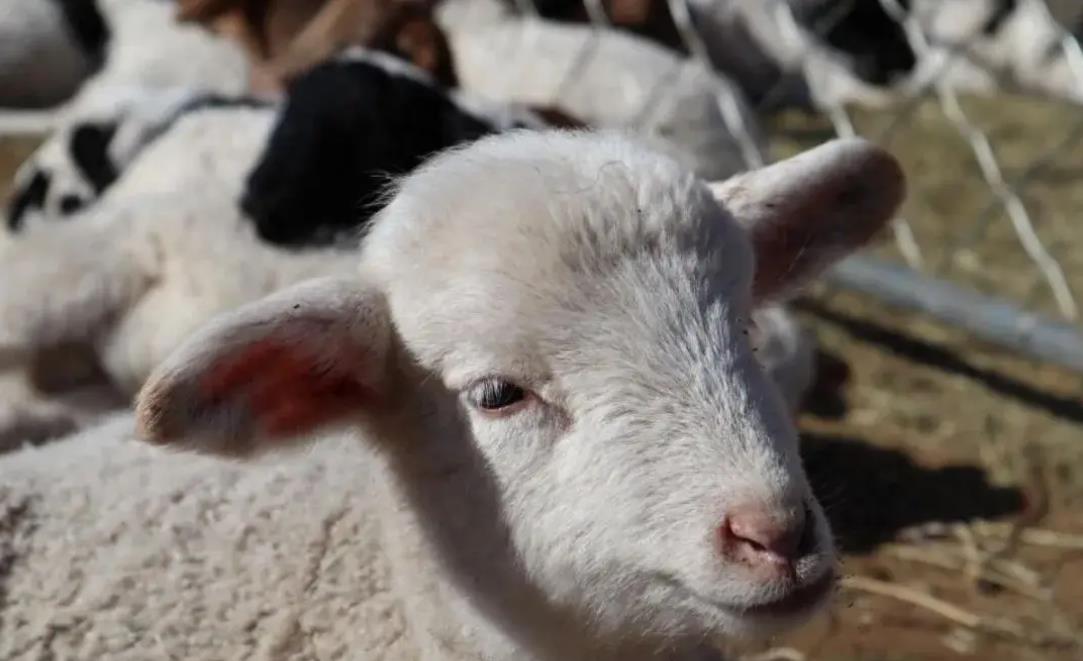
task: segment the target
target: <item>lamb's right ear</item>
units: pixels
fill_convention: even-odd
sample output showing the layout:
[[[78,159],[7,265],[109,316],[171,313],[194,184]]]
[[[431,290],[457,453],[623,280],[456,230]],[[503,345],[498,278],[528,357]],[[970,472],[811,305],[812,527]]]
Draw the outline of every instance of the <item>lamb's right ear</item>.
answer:
[[[756,257],[756,270],[753,294],[758,303],[782,300],[837,261],[865,244],[889,222],[905,196],[906,179],[898,161],[888,152],[863,139],[850,138],[834,140],[777,163],[710,185],[716,197],[748,231]]]
[[[140,436],[151,443],[241,458],[296,442],[323,428],[351,421],[373,411],[390,397],[389,372],[391,325],[382,293],[353,278],[322,278],[291,287],[219,318],[190,339],[154,372],[138,396],[137,411]]]

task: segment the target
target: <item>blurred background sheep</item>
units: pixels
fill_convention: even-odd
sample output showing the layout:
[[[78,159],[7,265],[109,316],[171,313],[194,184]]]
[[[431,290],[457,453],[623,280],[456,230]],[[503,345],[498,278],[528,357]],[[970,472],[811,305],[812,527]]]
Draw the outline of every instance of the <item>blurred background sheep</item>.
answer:
[[[405,172],[434,151],[492,132],[519,127],[617,127],[636,132],[708,179],[720,179],[841,135],[862,134],[897,153],[911,181],[910,200],[881,243],[837,269],[795,303],[800,325],[787,311],[767,314],[753,328],[764,361],[800,407],[806,464],[848,555],[845,593],[831,616],[765,649],[733,650],[750,658],[1080,658],[1083,584],[1075,570],[1083,549],[1083,338],[1077,312],[1083,281],[1079,141],[1083,134],[1083,3],[1068,0],[0,0],[0,189],[6,201],[0,246],[0,277],[48,279],[108,267],[110,250],[87,243],[71,250],[86,223],[181,223],[185,214],[201,209],[209,255],[228,254],[231,241],[259,241],[268,254],[319,261],[327,250],[349,250],[381,198],[372,194],[387,175]],[[97,330],[77,319],[29,369],[0,347],[0,456],[26,442],[45,443],[124,405],[134,377],[111,375],[101,353],[68,343]],[[204,305],[232,305],[263,291],[269,283],[225,283]],[[0,478],[0,620],[14,607],[4,602],[4,568],[12,556]],[[148,355],[116,355],[111,360],[144,372]]]

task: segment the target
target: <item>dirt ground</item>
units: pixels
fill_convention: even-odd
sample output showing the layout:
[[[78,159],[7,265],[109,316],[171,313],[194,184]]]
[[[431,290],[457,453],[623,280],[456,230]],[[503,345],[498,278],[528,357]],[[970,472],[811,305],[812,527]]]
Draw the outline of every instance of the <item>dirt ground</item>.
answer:
[[[806,465],[844,551],[844,579],[831,612],[796,634],[770,642],[781,654],[762,658],[845,660],[960,659],[1083,659],[1083,449],[1083,377],[1030,363],[975,343],[969,337],[855,296],[821,291],[803,299],[800,310],[822,343],[825,382],[812,397],[801,420]]]
[[[953,659],[1081,659],[1083,648],[1083,377],[1011,356],[923,318],[821,287],[801,301],[801,312],[822,343],[824,380],[801,419],[806,464],[845,551],[844,578],[833,611],[797,634],[769,642],[777,652],[762,658],[852,660]],[[857,131],[889,147],[901,160],[910,180],[910,197],[900,214],[910,223],[928,271],[1053,316],[1058,313],[1049,289],[1028,257],[966,143],[935,100],[886,113],[854,112]],[[1020,193],[1043,243],[1060,265],[1078,301],[1083,294],[1083,186],[1082,116],[1077,107],[1003,94],[994,99],[963,99],[961,106],[970,121],[988,135],[1007,182]],[[776,154],[790,153],[833,136],[828,120],[794,113],[774,119]],[[901,260],[890,236],[872,251],[885,259]]]
[[[801,300],[799,310],[822,342],[821,379],[801,419],[806,464],[844,550],[844,580],[831,611],[795,634],[733,650],[740,658],[857,661],[917,659],[1081,659],[1083,648],[1083,377],[1010,356],[917,316],[898,313],[870,300],[820,287]],[[988,204],[988,189],[956,135],[933,107],[917,107],[913,126],[900,128],[889,142],[911,174],[913,195],[903,214],[912,222],[927,259],[950,277],[983,289],[1010,293],[1048,311],[1052,304],[1003,219],[994,213],[976,229],[973,222]],[[1083,150],[1068,149],[1050,164],[1026,198],[1036,206],[1041,234],[1065,264],[1077,292],[1083,292],[1083,235],[1072,218],[1083,206],[1083,187],[1074,185],[1083,169]],[[1009,99],[996,107],[978,104],[973,111],[991,116],[995,138],[1010,142],[1003,159],[1015,175],[1044,147],[1066,141],[1064,134],[1074,117],[1063,109]],[[784,118],[787,137],[776,142],[781,153],[827,138],[827,126],[820,118]],[[11,169],[26,155],[34,142],[0,138],[0,195],[4,195]],[[955,255],[947,248],[963,228],[975,233],[974,249]],[[874,132],[881,117],[857,118],[862,128]],[[890,245],[876,250],[891,257]]]

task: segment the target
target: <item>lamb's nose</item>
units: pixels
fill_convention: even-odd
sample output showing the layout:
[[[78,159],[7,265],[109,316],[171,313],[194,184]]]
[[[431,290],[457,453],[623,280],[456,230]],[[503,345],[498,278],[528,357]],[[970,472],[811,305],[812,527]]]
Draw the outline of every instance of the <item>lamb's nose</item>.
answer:
[[[745,506],[731,508],[720,528],[721,543],[723,554],[730,559],[754,565],[771,565],[790,569],[811,544],[811,521],[806,515],[804,509],[797,509],[796,513],[776,510],[763,506]]]

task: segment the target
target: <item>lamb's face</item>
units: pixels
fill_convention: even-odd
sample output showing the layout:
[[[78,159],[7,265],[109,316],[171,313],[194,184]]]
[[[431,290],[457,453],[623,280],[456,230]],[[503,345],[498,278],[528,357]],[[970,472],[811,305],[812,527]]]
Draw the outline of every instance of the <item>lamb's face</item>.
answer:
[[[478,447],[500,488],[515,555],[549,598],[614,632],[634,623],[646,634],[754,631],[805,614],[822,601],[832,583],[833,554],[827,524],[802,472],[788,411],[756,360],[746,335],[751,306],[752,250],[744,232],[699,184],[664,159],[635,152],[608,167],[574,167],[571,152],[558,159],[506,159],[498,168],[433,170],[408,182],[386,218],[402,232],[377,229],[368,246],[381,281],[387,283],[394,324],[406,348],[446,390],[424,396],[453,399],[462,412],[458,434]],[[423,435],[448,437],[449,420],[442,419]],[[417,402],[418,408],[448,408],[445,402]],[[440,204],[424,204],[429,195],[439,196]]]
[[[669,648],[727,633],[762,632],[806,616],[830,592],[834,561],[828,526],[803,474],[788,411],[755,358],[745,333],[750,313],[869,239],[890,217],[903,195],[903,177],[893,158],[861,141],[841,141],[709,189],[666,158],[612,135],[520,133],[491,137],[434,159],[408,177],[365,239],[361,278],[335,278],[300,284],[211,323],[156,371],[139,397],[140,424],[147,439],[238,457],[294,440],[331,423],[360,422],[367,438],[391,453],[399,484],[444,563],[494,619],[516,618],[528,637],[541,616],[559,629],[576,628],[579,642]]]

